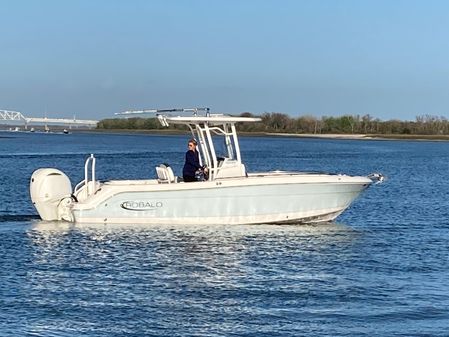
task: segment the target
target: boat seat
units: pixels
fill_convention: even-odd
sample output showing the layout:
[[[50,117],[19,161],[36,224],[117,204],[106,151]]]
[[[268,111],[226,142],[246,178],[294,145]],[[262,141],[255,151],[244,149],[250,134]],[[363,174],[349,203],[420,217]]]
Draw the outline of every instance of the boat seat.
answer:
[[[164,183],[176,183],[177,180],[170,166],[166,164],[160,164],[160,165],[156,167],[156,171],[158,179],[159,182]]]

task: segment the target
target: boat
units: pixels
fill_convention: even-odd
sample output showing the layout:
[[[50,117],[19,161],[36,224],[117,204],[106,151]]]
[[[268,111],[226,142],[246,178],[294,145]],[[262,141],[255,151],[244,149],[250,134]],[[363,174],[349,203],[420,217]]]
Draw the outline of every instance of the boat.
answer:
[[[41,218],[48,221],[59,220],[77,223],[152,224],[267,224],[327,222],[336,219],[368,186],[383,181],[383,176],[378,173],[362,176],[314,172],[273,171],[265,172],[248,172],[242,159],[236,127],[237,123],[257,123],[261,118],[212,114],[208,108],[147,110],[125,112],[121,115],[154,112],[162,126],[185,125],[190,129],[193,138],[198,141],[201,164],[208,168],[207,175],[199,175],[199,181],[185,182],[174,174],[169,164],[161,164],[155,167],[155,179],[97,181],[96,176],[96,157],[92,154],[87,158],[84,168],[84,179],[73,188],[70,180],[65,173],[54,168],[40,168],[31,175],[30,188],[31,199]],[[225,149],[224,155],[219,155],[216,150],[216,137],[222,138]],[[188,116],[171,114],[179,111],[192,113]]]

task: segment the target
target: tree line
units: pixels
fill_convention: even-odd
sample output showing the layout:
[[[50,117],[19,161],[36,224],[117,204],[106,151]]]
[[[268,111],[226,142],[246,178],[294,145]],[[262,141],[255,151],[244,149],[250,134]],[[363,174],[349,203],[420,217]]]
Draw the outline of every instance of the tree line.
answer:
[[[386,121],[383,121],[368,114],[362,116],[358,115],[345,115],[338,117],[330,117],[326,116],[318,118],[313,116],[306,115],[295,118],[283,113],[272,112],[263,114],[259,116],[246,112],[239,115],[246,117],[260,117],[262,121],[254,123],[238,123],[237,127],[239,131],[248,132],[288,133],[309,134],[327,134],[331,133],[340,134],[387,134],[410,135],[449,135],[449,121],[446,117],[440,116],[427,115],[417,116],[414,121],[403,121],[394,119]],[[105,119],[100,121],[97,126],[98,129],[159,130],[168,128],[162,126],[156,118],[129,118],[127,119]],[[171,125],[168,129],[177,130],[187,130],[186,126],[178,125]]]

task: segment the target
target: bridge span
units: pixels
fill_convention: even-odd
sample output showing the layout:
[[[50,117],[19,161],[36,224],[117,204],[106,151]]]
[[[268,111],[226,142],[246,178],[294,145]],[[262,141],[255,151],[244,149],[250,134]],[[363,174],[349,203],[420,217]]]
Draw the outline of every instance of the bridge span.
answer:
[[[10,124],[24,124],[26,129],[29,124],[36,125],[48,125],[75,126],[79,126],[94,127],[98,124],[98,120],[85,120],[73,118],[74,119],[64,118],[49,118],[45,117],[41,118],[37,117],[25,117],[21,112],[4,110],[0,110],[0,123],[4,121]]]

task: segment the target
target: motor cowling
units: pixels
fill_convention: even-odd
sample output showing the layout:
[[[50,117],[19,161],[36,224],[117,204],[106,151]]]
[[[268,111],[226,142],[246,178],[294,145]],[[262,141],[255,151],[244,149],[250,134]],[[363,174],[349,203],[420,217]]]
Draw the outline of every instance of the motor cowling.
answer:
[[[42,219],[47,221],[56,220],[61,220],[58,210],[58,207],[62,199],[70,197],[72,193],[72,186],[69,178],[62,171],[52,168],[42,168],[37,170],[32,174],[30,182],[30,193],[32,202]]]

